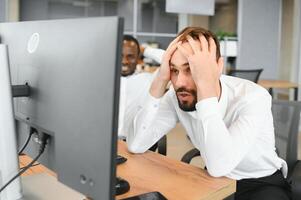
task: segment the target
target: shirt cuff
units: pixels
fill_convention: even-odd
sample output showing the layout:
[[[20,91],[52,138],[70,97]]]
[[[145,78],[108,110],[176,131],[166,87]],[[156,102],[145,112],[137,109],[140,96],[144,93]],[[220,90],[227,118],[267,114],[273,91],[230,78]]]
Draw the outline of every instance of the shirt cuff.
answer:
[[[206,119],[207,119],[213,115],[220,114],[219,111],[218,99],[216,97],[212,97],[210,98],[209,98],[199,101],[196,105],[197,114],[198,118],[199,119],[203,121]]]

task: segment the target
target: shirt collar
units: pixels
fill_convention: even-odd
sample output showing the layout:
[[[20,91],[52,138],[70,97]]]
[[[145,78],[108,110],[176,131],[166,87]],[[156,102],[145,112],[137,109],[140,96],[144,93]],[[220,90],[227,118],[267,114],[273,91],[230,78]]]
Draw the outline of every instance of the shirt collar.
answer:
[[[225,115],[227,110],[228,100],[228,90],[227,86],[224,81],[223,77],[221,76],[220,80],[221,88],[221,96],[218,102],[218,104],[221,116],[222,116],[223,119]],[[191,111],[193,112],[187,112],[189,115],[196,119],[197,119],[197,115],[196,111]]]

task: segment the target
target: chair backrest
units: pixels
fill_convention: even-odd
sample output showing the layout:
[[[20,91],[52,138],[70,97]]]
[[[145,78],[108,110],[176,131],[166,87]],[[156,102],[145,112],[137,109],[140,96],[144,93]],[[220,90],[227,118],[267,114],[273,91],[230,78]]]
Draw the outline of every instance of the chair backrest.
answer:
[[[228,75],[237,77],[249,80],[254,82],[257,83],[260,75],[263,70],[264,69],[255,69],[245,70],[241,70],[231,69],[228,73]]]
[[[273,100],[272,106],[273,120],[274,118],[275,138],[276,146],[279,156],[287,162],[289,170],[290,172],[297,160],[298,138],[299,126],[301,106],[301,102],[293,101]]]

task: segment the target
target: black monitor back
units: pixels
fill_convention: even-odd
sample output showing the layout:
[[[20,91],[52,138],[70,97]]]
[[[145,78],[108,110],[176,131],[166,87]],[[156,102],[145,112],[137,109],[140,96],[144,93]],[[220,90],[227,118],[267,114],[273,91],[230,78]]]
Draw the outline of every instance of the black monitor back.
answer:
[[[94,18],[6,23],[0,24],[0,32],[1,42],[8,45],[11,75],[13,84],[29,84],[31,88],[31,96],[15,99],[15,114],[17,121],[17,136],[20,145],[26,139],[31,128],[52,135],[47,149],[40,161],[58,174],[58,179],[63,183],[94,199],[113,199],[115,184],[115,161],[117,145],[118,115],[119,89],[121,55],[123,24],[122,20],[116,17],[105,17],[103,18]],[[38,153],[38,145],[31,141],[27,151],[32,157]]]

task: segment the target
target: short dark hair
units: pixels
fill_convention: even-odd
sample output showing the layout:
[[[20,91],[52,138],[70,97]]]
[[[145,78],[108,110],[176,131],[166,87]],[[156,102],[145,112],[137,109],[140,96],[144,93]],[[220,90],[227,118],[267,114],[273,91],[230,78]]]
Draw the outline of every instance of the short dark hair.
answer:
[[[187,27],[178,33],[178,37],[180,35],[182,36],[178,40],[183,42],[188,40],[186,40],[187,35],[189,35],[194,39],[198,39],[199,34],[200,35],[204,35],[208,42],[210,37],[215,41],[216,47],[216,59],[218,60],[221,56],[220,49],[220,45],[218,40],[214,33],[213,33],[210,31],[200,27]]]
[[[123,37],[123,41],[132,41],[136,44],[137,48],[138,56],[140,55],[140,47],[139,43],[137,39],[130,35],[124,35]]]

